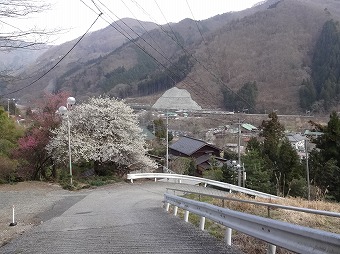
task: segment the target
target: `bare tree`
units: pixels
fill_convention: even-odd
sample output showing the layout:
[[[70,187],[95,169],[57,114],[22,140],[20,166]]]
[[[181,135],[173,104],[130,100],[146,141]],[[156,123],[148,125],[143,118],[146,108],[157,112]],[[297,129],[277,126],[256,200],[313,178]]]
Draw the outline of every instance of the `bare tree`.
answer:
[[[0,3],[0,22],[3,28],[0,33],[0,51],[22,48],[33,49],[38,49],[43,44],[47,42],[47,37],[57,31],[46,31],[46,29],[40,29],[36,27],[32,27],[27,29],[23,29],[12,24],[15,19],[26,19],[35,14],[48,10],[51,6],[43,2],[45,1],[28,0],[2,0]]]

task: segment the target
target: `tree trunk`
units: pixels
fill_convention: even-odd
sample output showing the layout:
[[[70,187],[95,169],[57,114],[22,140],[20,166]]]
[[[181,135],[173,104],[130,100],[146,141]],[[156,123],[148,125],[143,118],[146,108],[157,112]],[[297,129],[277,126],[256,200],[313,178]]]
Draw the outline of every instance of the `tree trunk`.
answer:
[[[57,178],[57,171],[56,167],[52,158],[51,158],[52,172],[52,176],[55,181]]]

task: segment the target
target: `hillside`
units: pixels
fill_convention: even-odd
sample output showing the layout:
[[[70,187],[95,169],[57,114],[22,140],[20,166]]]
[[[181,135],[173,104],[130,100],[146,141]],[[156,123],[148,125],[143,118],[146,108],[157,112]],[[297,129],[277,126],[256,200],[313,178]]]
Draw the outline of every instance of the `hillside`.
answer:
[[[208,45],[200,45],[196,55],[200,57],[202,63],[207,63],[208,69],[223,81],[223,84],[214,81],[215,77],[199,64],[195,65],[196,73],[195,77],[199,77],[203,80],[202,84],[208,84],[211,97],[217,98],[215,107],[223,107],[223,98],[221,92],[226,85],[235,91],[243,84],[249,81],[256,81],[259,91],[257,109],[261,111],[277,109],[281,112],[290,113],[296,112],[299,107],[298,89],[303,79],[309,76],[310,68],[310,61],[313,54],[315,42],[324,23],[329,17],[323,10],[302,2],[293,0],[286,0],[278,3],[276,7],[265,10],[237,21],[232,22],[210,36]],[[192,85],[190,90],[185,84],[183,87],[199,95],[198,91],[201,87]],[[207,95],[197,97],[198,103],[202,102]]]
[[[143,24],[147,31],[135,20],[120,21],[124,26],[127,22],[129,26],[123,29],[134,35],[135,40],[129,41],[120,33],[110,27],[91,33],[51,72],[28,89],[19,94],[23,99],[29,100],[45,91],[69,90],[80,100],[92,95],[107,94],[137,102],[154,103],[164,91],[174,86],[188,90],[195,101],[203,108],[224,108],[225,104],[223,95],[226,89],[236,92],[247,82],[256,82],[258,92],[255,111],[262,112],[277,110],[281,113],[294,113],[301,112],[299,104],[299,91],[303,79],[309,78],[311,71],[311,61],[315,50],[315,46],[323,25],[328,19],[340,20],[340,3],[335,0],[270,0],[252,8],[239,12],[231,12],[198,22],[188,19],[175,24],[161,26],[151,23]],[[75,41],[50,49],[22,74],[35,77],[25,81],[25,85],[50,68]],[[6,88],[22,87],[24,83],[17,83]]]
[[[49,46],[43,45],[38,49],[22,49],[18,48],[10,51],[0,51],[0,71],[8,71],[13,72],[18,71],[24,68],[28,65],[34,62],[41,55],[46,51],[48,50]]]
[[[75,48],[55,68],[31,87],[23,91],[16,94],[16,96],[21,98],[23,102],[25,101],[29,101],[41,95],[42,93],[55,91],[57,79],[62,76],[83,68],[84,64],[95,59],[100,59],[122,45],[127,41],[126,37],[117,31],[118,30],[127,29],[127,26],[133,27],[137,34],[130,34],[130,37],[134,39],[144,33],[144,29],[149,30],[153,29],[158,26],[151,22],[143,22],[127,18],[119,21],[103,29],[91,33],[85,36]],[[79,38],[51,48],[43,54],[38,57],[35,62],[28,65],[20,74],[20,77],[25,81],[7,84],[7,91],[26,85],[35,80],[50,69],[59,60],[69,51]]]

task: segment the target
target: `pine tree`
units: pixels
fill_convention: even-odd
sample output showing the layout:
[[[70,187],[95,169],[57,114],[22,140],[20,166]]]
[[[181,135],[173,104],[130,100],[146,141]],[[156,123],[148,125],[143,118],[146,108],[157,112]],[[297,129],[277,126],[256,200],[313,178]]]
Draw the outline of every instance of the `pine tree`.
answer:
[[[329,195],[334,198],[338,201],[340,201],[340,118],[336,112],[332,112],[327,126],[319,126],[324,134],[316,140],[316,147],[320,150],[314,150],[310,159],[311,163],[311,174],[316,184],[324,191],[329,191]]]

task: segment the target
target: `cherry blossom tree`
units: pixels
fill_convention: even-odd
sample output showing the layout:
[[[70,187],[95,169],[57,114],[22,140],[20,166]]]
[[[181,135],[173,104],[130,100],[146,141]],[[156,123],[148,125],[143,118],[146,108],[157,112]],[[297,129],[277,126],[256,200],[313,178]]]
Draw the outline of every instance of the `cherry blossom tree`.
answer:
[[[61,126],[53,131],[54,136],[51,139],[47,147],[47,151],[55,159],[60,162],[66,162],[68,159],[68,119],[70,122],[70,130],[72,153],[72,162],[93,162],[95,171],[99,174],[102,167],[108,164],[119,174],[124,174],[133,168],[137,168],[145,170],[155,167],[155,164],[146,155],[147,150],[145,146],[145,142],[141,129],[138,125],[137,117],[133,112],[133,110],[122,101],[107,97],[90,98],[86,103],[75,106],[73,110],[68,111],[68,115],[64,116]]]
[[[41,178],[48,179],[47,172],[48,168],[52,167],[52,177],[56,179],[56,170],[53,164],[52,157],[47,152],[45,148],[49,141],[51,135],[50,131],[60,125],[60,118],[56,113],[57,108],[65,103],[66,99],[69,95],[66,91],[55,95],[47,94],[40,100],[36,102],[36,109],[31,112],[28,117],[31,125],[26,131],[24,137],[20,138],[18,142],[19,146],[14,153],[14,156],[21,161],[18,172],[21,178],[26,179],[37,179]]]

